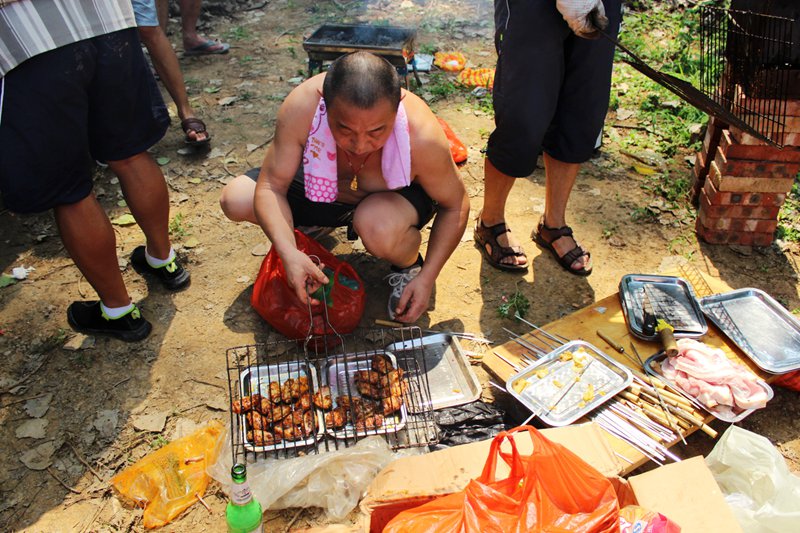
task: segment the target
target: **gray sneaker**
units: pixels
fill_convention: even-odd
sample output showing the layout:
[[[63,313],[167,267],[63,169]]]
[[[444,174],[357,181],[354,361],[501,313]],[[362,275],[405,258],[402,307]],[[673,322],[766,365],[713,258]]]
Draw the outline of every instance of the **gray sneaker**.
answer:
[[[397,272],[392,272],[384,278],[387,279],[392,290],[389,296],[388,303],[388,314],[392,321],[395,317],[395,310],[407,285],[420,273],[422,267],[416,264]]]

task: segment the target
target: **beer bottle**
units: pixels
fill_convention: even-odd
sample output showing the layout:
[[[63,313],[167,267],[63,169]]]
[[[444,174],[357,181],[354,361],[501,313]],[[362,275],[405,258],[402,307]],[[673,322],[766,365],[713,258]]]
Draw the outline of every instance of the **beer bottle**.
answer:
[[[262,533],[262,509],[260,503],[253,497],[246,479],[246,466],[242,464],[234,464],[231,470],[232,481],[231,494],[231,499],[227,505],[226,512],[226,520],[229,533]]]

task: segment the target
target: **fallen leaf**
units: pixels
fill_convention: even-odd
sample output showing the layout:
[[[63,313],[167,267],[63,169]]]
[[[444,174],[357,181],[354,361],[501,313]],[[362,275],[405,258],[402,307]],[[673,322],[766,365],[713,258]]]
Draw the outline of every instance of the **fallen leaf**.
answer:
[[[157,161],[158,165],[163,166],[169,163],[170,162],[170,158],[162,156],[163,157],[160,157],[156,158],[156,163]]]
[[[25,402],[24,407],[27,414],[32,417],[38,418],[44,415],[48,410],[53,396],[52,392],[47,394],[39,398],[32,399]]]
[[[248,152],[252,152],[259,148],[259,145],[252,144],[248,144],[247,143],[246,148]]]
[[[647,176],[652,175],[657,173],[657,170],[653,169],[653,168],[642,165],[633,165],[634,170],[639,174]]]
[[[0,288],[1,288],[15,284],[17,281],[14,277],[7,274],[4,274],[0,275]]]
[[[127,202],[123,199],[122,199],[117,202],[117,206],[122,207],[127,207]]]
[[[626,244],[624,240],[618,236],[614,235],[608,239],[609,246],[610,245],[616,247],[622,247],[626,246]]]
[[[250,251],[253,256],[264,256],[268,253],[269,247],[268,243],[263,242],[258,244]]]
[[[136,220],[130,213],[126,213],[112,220],[112,224],[122,226],[126,226],[136,224]]]
[[[222,150],[217,147],[214,147],[208,155],[208,158],[215,158],[225,156],[227,152],[226,152]]]
[[[228,106],[232,104],[238,100],[239,98],[235,96],[228,96],[230,97],[225,97],[218,100],[218,104],[221,106]]]
[[[134,416],[132,422],[135,429],[140,431],[159,432],[163,431],[165,426],[168,413],[166,412],[155,412],[150,414]]]
[[[15,434],[18,439],[26,438],[40,439],[46,437],[46,428],[49,423],[49,420],[42,418],[35,418],[24,421],[21,425],[17,427]]]
[[[250,280],[249,276],[245,275],[239,277],[235,280],[239,283],[246,283]]]
[[[199,240],[195,237],[192,236],[187,239],[183,244],[184,248],[193,248],[199,245]]]
[[[229,408],[227,399],[224,395],[221,395],[210,398],[205,401],[205,405],[212,410],[219,411],[225,411]]]
[[[219,92],[221,89],[221,87],[206,87],[202,90],[207,93],[212,94]]]
[[[20,458],[21,462],[31,470],[44,470],[52,464],[52,457],[56,450],[56,443],[52,441],[49,441],[29,450],[21,455]]]
[[[631,110],[623,108],[619,108],[616,113],[617,119],[620,120],[624,121],[633,116],[636,113],[632,110]]]
[[[203,181],[199,178],[191,178],[187,180],[193,184],[199,184]]]
[[[93,426],[97,429],[101,436],[105,437],[109,437],[113,435],[117,427],[119,411],[117,410],[101,410],[93,422]]]
[[[81,334],[76,334],[69,339],[62,347],[66,350],[71,351],[75,351],[93,348],[95,344],[95,339],[94,337]]]

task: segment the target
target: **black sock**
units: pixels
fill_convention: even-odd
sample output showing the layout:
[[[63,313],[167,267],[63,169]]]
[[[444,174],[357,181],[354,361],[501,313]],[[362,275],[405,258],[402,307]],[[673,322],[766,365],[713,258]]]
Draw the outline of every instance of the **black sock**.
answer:
[[[391,265],[391,270],[394,272],[399,272],[406,269],[416,266],[420,266],[421,267],[424,263],[423,257],[421,255],[419,252],[417,260],[412,264],[406,267],[399,267],[395,265]]]

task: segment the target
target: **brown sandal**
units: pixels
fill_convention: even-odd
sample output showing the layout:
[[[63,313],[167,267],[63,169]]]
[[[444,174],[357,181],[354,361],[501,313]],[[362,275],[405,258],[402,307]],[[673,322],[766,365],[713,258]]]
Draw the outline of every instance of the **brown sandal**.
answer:
[[[528,270],[528,264],[526,255],[520,246],[501,246],[496,239],[501,235],[511,231],[504,222],[491,226],[485,226],[479,216],[474,232],[474,239],[476,244],[490,265],[495,268],[506,271],[520,272]],[[502,260],[509,257],[521,257],[525,259],[525,264],[514,264],[501,262]],[[487,243],[490,249],[487,251]]]
[[[572,264],[581,257],[585,255],[590,258],[592,255],[576,242],[576,246],[562,256],[559,255],[552,243],[563,237],[571,237],[574,241],[573,230],[568,226],[564,226],[557,228],[552,228],[545,225],[542,217],[532,237],[535,242],[542,247],[550,251],[559,264],[566,270],[574,275],[583,276],[587,276],[591,274],[592,268],[573,269]],[[548,233],[550,239],[546,239],[542,233],[544,231]]]
[[[205,123],[200,119],[196,117],[191,117],[181,121],[181,126],[185,135],[185,143],[194,146],[205,146],[210,142],[211,138],[210,134],[207,131]],[[189,131],[193,131],[197,134],[206,133],[206,138],[202,140],[191,140],[188,135]]]

